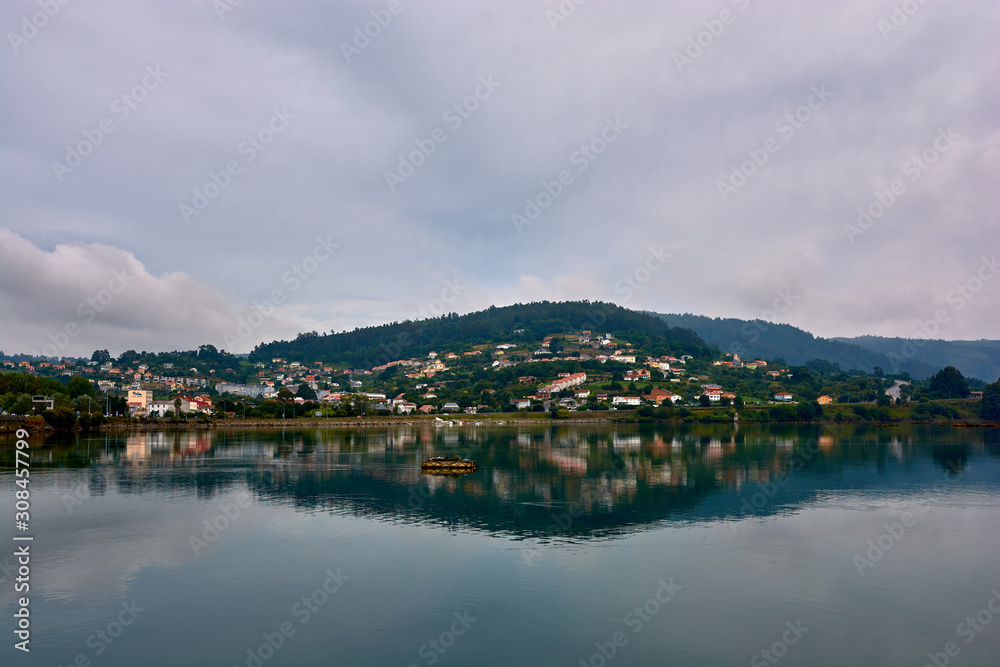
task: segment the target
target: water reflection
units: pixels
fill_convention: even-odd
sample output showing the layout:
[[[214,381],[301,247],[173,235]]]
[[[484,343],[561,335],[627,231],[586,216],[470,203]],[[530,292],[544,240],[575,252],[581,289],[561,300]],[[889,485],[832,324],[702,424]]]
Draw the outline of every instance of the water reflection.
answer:
[[[741,427],[706,425],[627,427],[564,425],[540,427],[437,427],[426,425],[380,428],[277,431],[160,431],[98,436],[54,437],[35,447],[35,466],[44,485],[44,468],[89,467],[86,481],[90,495],[145,493],[158,490],[207,498],[239,488],[250,488],[260,502],[395,521],[442,524],[523,537],[551,536],[554,516],[572,509],[573,520],[558,530],[561,538],[601,537],[650,528],[668,522],[736,520],[796,511],[823,493],[870,488],[905,493],[941,482],[943,472],[952,480],[974,468],[983,483],[997,484],[1000,433],[995,429],[955,429],[908,426],[893,428]],[[458,476],[423,475],[418,464],[424,457],[456,455],[476,459],[481,467],[473,474]]]

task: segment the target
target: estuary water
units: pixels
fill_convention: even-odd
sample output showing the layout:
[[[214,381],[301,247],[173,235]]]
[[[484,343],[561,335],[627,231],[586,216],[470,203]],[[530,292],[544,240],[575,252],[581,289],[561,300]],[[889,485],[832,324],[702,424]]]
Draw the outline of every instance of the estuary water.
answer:
[[[15,530],[14,438],[0,439],[3,468],[0,485],[7,546],[0,553],[0,607],[4,620],[0,665],[198,666],[463,665],[501,666],[708,665],[997,665],[1000,659],[1000,429],[921,427],[792,427],[551,425],[547,426],[419,425],[378,428],[250,431],[172,431],[31,438],[30,529]],[[422,474],[418,463],[429,456],[456,454],[479,461],[478,471],[457,477]],[[15,593],[17,535],[30,535],[30,593]],[[30,595],[30,654],[14,648],[18,598]]]

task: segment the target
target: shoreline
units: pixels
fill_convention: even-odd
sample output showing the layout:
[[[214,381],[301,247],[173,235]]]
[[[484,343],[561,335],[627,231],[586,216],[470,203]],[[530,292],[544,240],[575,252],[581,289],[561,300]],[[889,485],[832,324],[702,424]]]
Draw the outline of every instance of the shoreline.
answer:
[[[371,427],[441,425],[440,427],[469,426],[493,427],[519,425],[644,424],[696,425],[705,424],[768,425],[815,426],[869,425],[878,428],[888,428],[907,425],[948,426],[955,428],[1000,428],[1000,423],[974,419],[930,421],[906,420],[887,422],[869,420],[847,421],[826,420],[806,421],[749,421],[731,422],[672,419],[657,420],[653,419],[626,418],[599,413],[587,418],[554,419],[546,415],[533,418],[518,415],[494,414],[485,415],[466,415],[449,419],[429,415],[368,418],[330,418],[279,420],[234,419],[175,422],[171,421],[139,423],[123,422],[106,423],[97,429],[86,431],[78,427],[71,429],[57,429],[43,423],[31,422],[8,422],[0,425],[0,434],[14,434],[19,429],[26,429],[30,434],[63,432],[73,433],[128,432],[184,430],[270,430],[318,428],[367,428]]]

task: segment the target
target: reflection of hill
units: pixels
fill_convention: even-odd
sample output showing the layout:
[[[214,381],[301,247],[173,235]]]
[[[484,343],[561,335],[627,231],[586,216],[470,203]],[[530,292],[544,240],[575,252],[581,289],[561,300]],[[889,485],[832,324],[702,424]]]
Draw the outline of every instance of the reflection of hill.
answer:
[[[111,438],[55,440],[35,467],[75,467],[90,460],[90,494],[102,494],[112,485],[120,493],[191,493],[207,498],[236,487],[249,486],[259,501],[364,516],[383,520],[447,525],[522,536],[600,537],[652,527],[664,522],[732,519],[794,511],[825,493],[876,489],[882,493],[909,494],[943,480],[942,473],[995,483],[1000,479],[1000,435],[996,431],[902,427],[895,429],[844,428],[839,433],[795,426],[733,429],[727,426],[687,425],[646,427],[562,426],[511,429],[406,427],[388,429],[229,433],[149,432]],[[473,474],[454,477],[423,475],[418,462],[427,456],[456,453],[476,459],[482,467]],[[44,486],[44,472],[32,481]]]

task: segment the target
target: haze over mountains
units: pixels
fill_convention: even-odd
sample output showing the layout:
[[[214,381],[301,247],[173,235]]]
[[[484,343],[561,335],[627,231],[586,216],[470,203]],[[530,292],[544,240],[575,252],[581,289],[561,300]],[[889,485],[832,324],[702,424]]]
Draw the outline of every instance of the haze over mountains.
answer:
[[[734,318],[715,318],[691,314],[657,314],[672,326],[692,329],[708,343],[719,347],[725,352],[735,352],[742,357],[773,359],[782,357],[790,364],[801,364],[816,358],[839,364],[844,371],[854,368],[870,372],[878,365],[888,374],[907,372],[915,379],[924,379],[944,367],[952,365],[968,376],[991,382],[1000,376],[1000,340],[960,341],[930,340],[868,336],[852,338],[821,338],[794,326],[760,320],[745,320]]]

